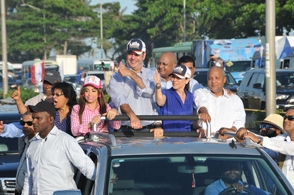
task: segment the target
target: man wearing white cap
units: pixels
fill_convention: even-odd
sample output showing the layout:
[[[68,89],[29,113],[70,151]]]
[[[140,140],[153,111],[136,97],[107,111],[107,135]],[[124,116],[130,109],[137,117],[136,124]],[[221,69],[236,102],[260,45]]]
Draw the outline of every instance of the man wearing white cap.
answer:
[[[136,115],[157,115],[155,99],[154,100],[155,86],[153,79],[154,75],[154,71],[143,67],[143,61],[146,56],[146,45],[142,40],[137,38],[132,38],[127,45],[127,66],[121,63],[120,64],[118,72],[113,75],[110,81],[110,85],[109,85],[111,100],[118,109],[120,113],[125,114],[130,118],[130,121],[123,121],[122,123],[121,130],[134,130],[147,131],[154,126],[154,121],[140,121]]]

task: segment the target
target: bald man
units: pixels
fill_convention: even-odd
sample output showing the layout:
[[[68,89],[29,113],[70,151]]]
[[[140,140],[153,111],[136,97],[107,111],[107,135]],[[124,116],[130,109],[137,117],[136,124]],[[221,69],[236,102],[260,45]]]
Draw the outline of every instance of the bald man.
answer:
[[[195,90],[194,95],[195,109],[197,110],[198,116],[200,120],[200,126],[205,129],[206,127],[206,123],[210,122],[211,126],[211,134],[215,135],[218,131],[220,135],[219,138],[224,139],[229,137],[223,136],[225,132],[236,132],[240,128],[245,126],[245,121],[246,115],[242,101],[236,94],[228,94],[226,90],[224,90],[224,85],[226,81],[225,71],[220,67],[215,66],[211,68],[210,67],[207,78],[208,88],[201,89]]]

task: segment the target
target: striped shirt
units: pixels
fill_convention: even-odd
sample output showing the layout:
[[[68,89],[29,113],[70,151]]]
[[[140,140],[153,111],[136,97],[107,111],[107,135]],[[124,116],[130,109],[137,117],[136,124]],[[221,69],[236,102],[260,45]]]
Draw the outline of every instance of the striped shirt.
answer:
[[[91,128],[88,128],[88,124],[92,121],[93,117],[94,117],[101,114],[99,112],[100,107],[99,103],[98,105],[94,111],[91,110],[87,104],[86,104],[82,117],[82,123],[80,123],[79,117],[78,112],[79,114],[80,107],[79,105],[75,105],[72,110],[71,117],[71,124],[72,134],[75,136],[84,135],[92,130]],[[104,126],[104,121],[103,121],[98,125],[96,125],[96,131],[99,132],[109,132],[108,130],[108,126]],[[109,123],[111,126],[111,127],[115,129],[119,129],[121,125],[121,121],[109,121]],[[111,109],[111,108],[108,103],[106,109],[107,111]]]
[[[153,70],[142,67],[142,71],[136,74],[141,77],[146,88],[140,89],[131,78],[127,76],[123,77],[118,73],[114,73],[110,81],[109,89],[110,89],[109,93],[112,101],[117,109],[121,114],[120,106],[124,104],[128,104],[132,110],[136,115],[158,115],[156,108],[155,95],[155,88],[154,77],[155,73]],[[154,121],[149,121],[143,120],[145,121],[141,121],[141,125],[144,126],[154,123]],[[130,126],[130,121],[122,121],[122,125]]]

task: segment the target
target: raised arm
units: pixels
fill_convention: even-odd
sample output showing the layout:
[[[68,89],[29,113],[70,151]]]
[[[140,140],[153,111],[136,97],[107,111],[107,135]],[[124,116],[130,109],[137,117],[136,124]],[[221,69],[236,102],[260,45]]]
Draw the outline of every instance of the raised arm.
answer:
[[[21,96],[20,87],[18,86],[16,90],[11,94],[11,98],[13,98],[15,100],[18,110],[20,114],[24,114],[27,110],[27,108],[23,102],[21,98]]]
[[[158,106],[163,106],[165,104],[166,100],[166,96],[162,94],[161,85],[160,75],[156,69],[156,72],[154,76],[154,81],[156,85],[156,102]]]

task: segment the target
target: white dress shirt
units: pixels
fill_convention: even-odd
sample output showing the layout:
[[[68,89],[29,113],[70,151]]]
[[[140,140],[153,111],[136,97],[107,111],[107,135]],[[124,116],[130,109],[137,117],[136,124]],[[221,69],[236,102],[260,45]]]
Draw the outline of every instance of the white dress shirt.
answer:
[[[294,187],[294,143],[290,138],[288,135],[281,135],[274,137],[270,138],[266,137],[263,137],[263,143],[262,145],[267,148],[278,152],[287,155],[283,164],[282,171],[292,186]]]
[[[197,113],[201,107],[205,107],[208,111],[211,118],[211,132],[217,132],[221,127],[230,128],[234,126],[238,129],[245,126],[246,115],[242,101],[238,96],[234,94],[228,95],[226,90],[224,90],[224,95],[217,97],[207,88],[203,88],[195,91],[194,94],[194,102],[196,107]],[[199,124],[205,129],[206,129],[206,124]]]
[[[19,148],[22,147],[22,148],[20,152],[21,156],[19,164],[17,171],[16,178],[16,186],[15,188],[17,192],[21,192],[23,188],[24,183],[25,175],[27,171],[26,156],[26,152],[30,144],[30,143],[33,139],[33,138],[29,140],[27,136],[22,136],[24,137],[19,138]]]
[[[55,125],[54,127],[47,136],[47,137],[43,139],[38,135],[33,139],[26,153],[27,173],[25,177],[24,186],[22,193],[24,195],[52,195],[54,191],[59,190],[77,189],[75,182],[73,178],[76,166],[87,178],[94,180],[96,172],[94,163],[84,152],[75,139],[66,133],[59,130]]]

